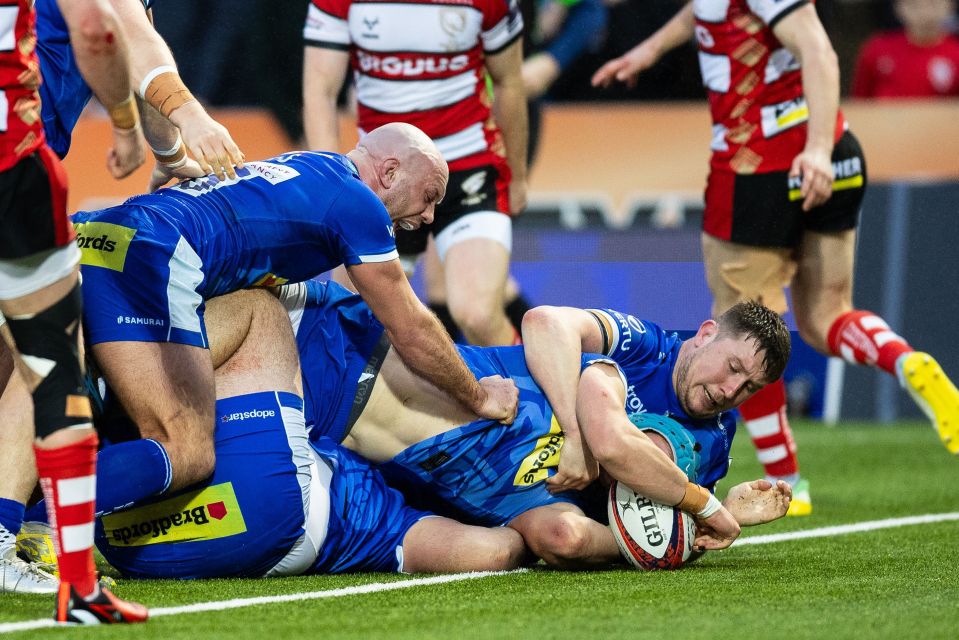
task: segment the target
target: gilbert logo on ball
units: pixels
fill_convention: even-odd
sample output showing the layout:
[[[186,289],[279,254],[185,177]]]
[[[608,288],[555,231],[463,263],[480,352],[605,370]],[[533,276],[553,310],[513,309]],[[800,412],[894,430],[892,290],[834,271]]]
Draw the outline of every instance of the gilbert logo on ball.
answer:
[[[690,557],[695,536],[695,524],[692,516],[672,507],[653,502],[624,485],[614,481],[610,488],[608,504],[609,525],[623,557],[636,568],[645,570],[672,569],[678,568]]]

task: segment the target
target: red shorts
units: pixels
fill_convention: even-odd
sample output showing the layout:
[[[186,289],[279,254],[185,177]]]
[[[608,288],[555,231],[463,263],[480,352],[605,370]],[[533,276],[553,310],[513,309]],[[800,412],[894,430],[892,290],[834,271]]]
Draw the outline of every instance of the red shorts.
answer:
[[[805,230],[824,232],[842,231],[855,228],[867,182],[865,161],[859,143],[847,130],[836,144],[832,157],[835,177],[832,196],[826,203],[808,212],[802,211],[802,201],[797,180],[790,181],[787,171],[747,175],[741,175],[725,171],[712,171],[709,176],[705,195],[704,232],[720,239],[746,245],[768,247],[791,248],[798,246]]]
[[[74,240],[74,230],[66,212],[67,192],[67,177],[59,159],[48,146],[44,145],[0,175],[0,228],[4,229],[0,237],[0,259],[8,260],[21,258],[66,245]]]

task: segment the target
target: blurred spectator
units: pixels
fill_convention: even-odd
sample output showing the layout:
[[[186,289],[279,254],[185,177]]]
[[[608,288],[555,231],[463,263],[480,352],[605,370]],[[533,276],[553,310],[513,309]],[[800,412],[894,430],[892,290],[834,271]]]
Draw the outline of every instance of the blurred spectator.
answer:
[[[852,89],[853,96],[865,98],[932,97],[959,96],[959,38],[949,31],[950,20],[954,19],[955,5],[954,0],[894,0],[894,10],[904,29],[874,35],[863,47],[857,62]]]
[[[528,161],[531,166],[537,150],[541,124],[540,111],[540,100],[566,69],[585,53],[598,51],[604,39],[607,20],[607,9],[601,0],[526,0],[521,4],[524,20],[524,59],[522,73],[529,109],[529,130]]]

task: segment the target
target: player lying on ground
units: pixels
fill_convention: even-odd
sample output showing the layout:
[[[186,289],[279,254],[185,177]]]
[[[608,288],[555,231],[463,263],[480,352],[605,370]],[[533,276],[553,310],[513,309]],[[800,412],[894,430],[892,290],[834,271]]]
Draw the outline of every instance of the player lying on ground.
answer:
[[[300,355],[307,367],[307,408],[314,431],[315,470],[326,468],[321,459],[339,461],[330,490],[334,500],[348,497],[349,487],[377,496],[399,496],[384,489],[379,475],[319,433],[341,434],[355,413],[347,442],[376,459],[392,459],[384,468],[397,478],[411,469],[424,470],[432,483],[416,486],[417,493],[432,493],[446,512],[489,525],[509,524],[524,533],[537,554],[559,567],[577,568],[618,562],[621,558],[610,530],[584,514],[585,497],[571,492],[553,496],[543,481],[555,468],[563,440],[545,398],[525,367],[523,348],[462,349],[475,372],[490,369],[513,375],[523,392],[519,416],[510,428],[466,413],[444,394],[410,373],[394,355],[385,353],[384,330],[360,299],[335,284],[312,283],[284,291],[300,341]],[[324,488],[310,489],[310,498],[301,500],[310,457],[292,455],[282,423],[293,424],[283,413],[296,413],[292,396],[241,395],[269,389],[289,394],[297,373],[295,356],[282,356],[290,333],[263,319],[282,315],[277,302],[261,291],[245,291],[210,301],[207,316],[213,361],[220,363],[225,352],[235,354],[217,370],[218,395],[233,398],[218,403],[217,469],[212,480],[197,489],[103,517],[99,540],[105,557],[129,576],[204,576],[382,568],[393,566],[368,562],[364,549],[343,555],[342,565],[330,564],[323,552],[304,565],[299,551],[293,560],[281,561],[306,520],[308,533],[315,514],[322,520],[325,507],[312,501]],[[595,412],[594,393],[614,399],[616,384],[621,388],[615,410],[595,415],[625,428],[633,458],[615,469],[633,487],[655,500],[666,502],[677,488],[675,503],[690,486],[685,475],[655,443],[633,426],[622,407],[626,393],[618,369],[605,357],[588,355],[579,394],[590,399],[583,408]],[[788,487],[759,483],[739,485],[731,493],[731,513],[722,508],[707,519],[699,544],[712,548],[729,545],[742,524],[757,524],[783,515],[788,504]],[[462,532],[463,544],[489,550],[477,556],[471,568],[500,568],[518,561],[513,539],[496,540],[504,529],[448,528]],[[252,538],[264,549],[261,555],[234,556],[194,542],[216,540],[228,550]],[[429,535],[428,519],[421,528],[434,548],[434,561],[459,570],[457,547],[441,546]],[[360,548],[370,531],[358,524],[335,522],[330,530],[353,526],[343,537],[355,537]],[[682,449],[681,440],[658,428],[671,444],[659,443],[667,452]],[[722,445],[709,448],[722,456],[719,466],[725,470],[727,449]],[[343,487],[340,478],[362,475],[362,482]],[[715,469],[717,461],[713,454],[702,467]],[[361,497],[349,496],[350,504],[366,505]],[[687,434],[687,454],[693,449],[692,438]],[[388,539],[398,542],[404,530]],[[727,518],[734,533],[725,533]],[[412,520],[423,515],[410,509]]]
[[[432,496],[431,507],[440,507],[466,521],[489,525],[511,524],[523,532],[528,545],[542,558],[562,566],[580,566],[619,558],[609,531],[584,515],[574,494],[551,495],[544,481],[555,469],[565,437],[553,417],[553,410],[525,364],[523,347],[487,348],[459,347],[462,355],[476,375],[509,375],[520,389],[520,405],[516,420],[508,429],[465,412],[434,387],[412,375],[390,350],[381,326],[360,299],[335,285],[312,282],[280,289],[296,333],[304,379],[305,412],[312,437],[328,436],[376,463],[390,482],[402,488],[408,497]],[[726,473],[734,420],[719,414],[780,373],[788,357],[789,335],[779,316],[759,305],[745,304],[719,322],[706,321],[693,339],[683,342],[650,324],[613,312],[597,312],[605,319],[617,318],[624,328],[610,333],[609,356],[577,356],[582,369],[573,397],[586,443],[609,475],[654,501],[701,513],[705,505],[689,506],[689,498],[695,494],[717,511],[701,522],[699,544],[708,548],[727,547],[739,533],[738,523],[702,486],[690,484],[676,465],[630,422],[624,407],[672,415],[692,432],[703,452],[697,482],[710,488]],[[761,485],[768,491],[789,494],[783,486]],[[741,369],[731,372],[726,363],[733,358]],[[696,394],[708,388],[712,402]],[[625,363],[622,370],[612,361],[618,358]]]
[[[369,571],[440,572],[515,568],[527,554],[520,535],[512,529],[469,526],[407,506],[399,492],[387,487],[382,477],[365,460],[328,440],[311,444],[303,423],[296,348],[285,309],[266,291],[240,292],[240,301],[265,297],[271,304],[213,304],[208,311],[212,357],[216,367],[216,469],[210,478],[178,492],[139,502],[137,506],[98,517],[96,543],[106,559],[125,576],[147,578],[179,578],[250,577]],[[129,483],[139,480],[136,468],[127,468]],[[100,420],[130,422],[125,416],[108,415]],[[131,425],[111,424],[105,428],[113,433]],[[41,505],[31,508],[29,516],[43,516]]]

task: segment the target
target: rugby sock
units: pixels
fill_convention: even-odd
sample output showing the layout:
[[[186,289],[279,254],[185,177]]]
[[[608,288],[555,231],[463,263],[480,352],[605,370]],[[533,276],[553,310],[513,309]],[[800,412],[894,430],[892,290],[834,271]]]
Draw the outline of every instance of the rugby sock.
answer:
[[[915,350],[903,338],[891,330],[884,320],[871,312],[863,310],[853,310],[838,317],[831,326],[828,336],[828,345],[831,352],[852,364],[865,364],[878,367],[891,374],[896,375],[895,363],[900,356]]]
[[[741,405],[739,409],[756,450],[758,459],[763,466],[767,477],[784,479],[794,484],[799,478],[799,469],[795,443],[789,425],[786,413],[786,397],[784,381],[781,377],[777,382],[766,385]]]
[[[150,439],[143,439],[105,447],[99,454],[97,460],[96,516],[104,515],[166,491],[169,487],[172,479],[172,469],[166,451],[160,443]],[[44,514],[45,503],[42,501],[27,511],[26,517],[27,521],[45,521]]]
[[[459,328],[452,316],[448,307],[445,303],[436,303],[430,302],[427,306],[437,317],[441,322],[453,341],[459,343],[465,341]]]
[[[25,505],[14,500],[4,498],[0,498],[0,547],[4,546],[6,542],[13,542],[21,528],[25,513]]]
[[[506,304],[505,308],[505,312],[511,323],[518,332],[521,331],[522,320],[525,314],[531,307],[529,301],[520,293],[511,301]]]
[[[94,510],[96,487],[96,461],[97,435],[91,434],[87,438],[67,446],[53,449],[35,448],[37,471],[48,509],[49,521],[53,529],[53,539],[57,554],[61,581],[72,584],[80,596],[86,596],[93,592],[96,585],[96,574],[93,556]]]

